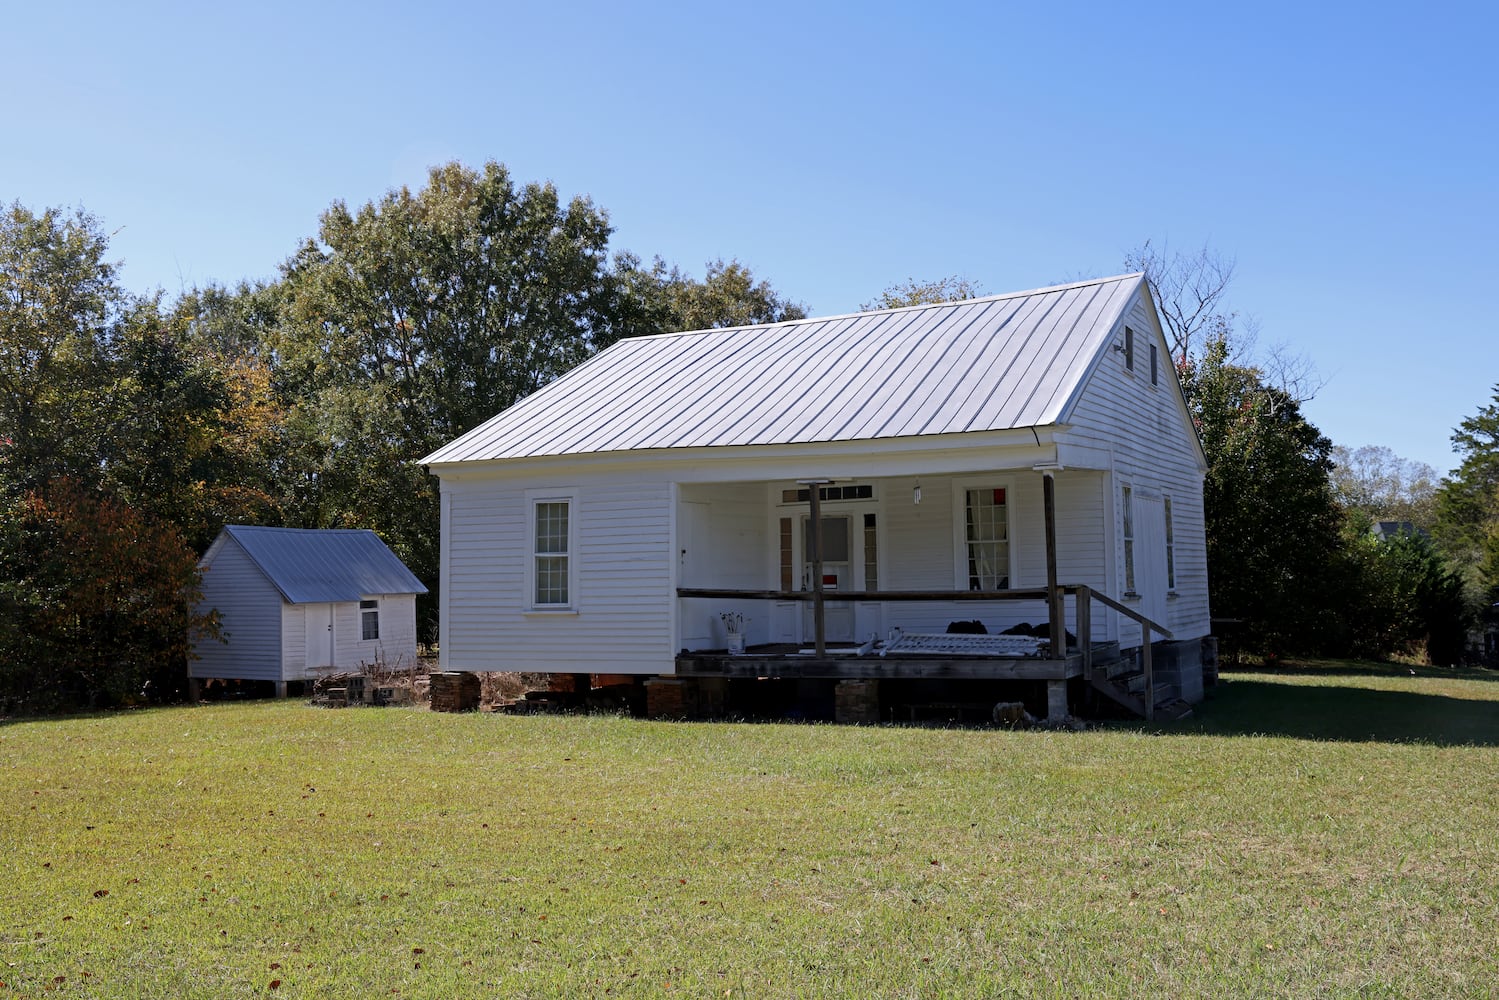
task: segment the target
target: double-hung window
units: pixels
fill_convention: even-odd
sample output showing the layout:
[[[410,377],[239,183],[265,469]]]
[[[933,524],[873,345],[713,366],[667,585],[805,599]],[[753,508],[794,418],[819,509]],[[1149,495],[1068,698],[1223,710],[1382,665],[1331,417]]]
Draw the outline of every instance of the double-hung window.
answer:
[[[1168,593],[1174,594],[1176,590],[1176,578],[1174,552],[1174,533],[1172,500],[1170,496],[1164,496],[1163,501],[1164,508],[1167,585]]]
[[[531,544],[530,593],[532,606],[539,609],[571,609],[574,605],[574,502],[570,495],[538,495],[530,497],[531,514],[530,533]]]
[[[1125,588],[1126,596],[1136,596],[1134,548],[1133,490],[1131,486],[1122,486],[1122,515]]]
[[[966,567],[966,589],[979,591],[1007,590],[1010,585],[1009,509],[1007,491],[1003,486],[963,489],[963,529],[962,552]]]

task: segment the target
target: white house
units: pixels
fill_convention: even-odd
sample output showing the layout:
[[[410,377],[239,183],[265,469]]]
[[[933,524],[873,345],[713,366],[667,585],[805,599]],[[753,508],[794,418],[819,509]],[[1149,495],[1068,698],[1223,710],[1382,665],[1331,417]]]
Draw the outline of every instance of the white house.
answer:
[[[334,670],[348,670],[379,662],[391,665],[414,662],[417,653],[415,596],[428,591],[374,532],[366,530],[308,529],[226,525],[201,559],[202,593],[200,608],[218,611],[224,641],[200,639],[189,667],[190,679],[235,679],[272,681],[283,696],[288,681],[300,681]]]
[[[900,630],[941,634],[953,620],[981,620],[991,634],[1019,622],[1046,622],[1052,599],[1065,603],[1066,629],[1087,640],[1037,666],[996,655],[989,663],[964,659],[961,676],[1035,677],[1051,680],[1053,712],[1069,677],[1090,677],[1093,644],[1140,648],[1143,618],[1156,625],[1153,636],[1185,672],[1172,694],[1199,698],[1198,652],[1210,630],[1202,497],[1203,457],[1144,276],[1134,274],[964,301],[749,327],[669,334],[622,341],[421,461],[441,479],[441,656],[445,670],[682,675],[887,677],[920,675],[922,661],[880,657],[796,659],[815,639],[819,603],[827,643],[852,644]],[[747,617],[748,657],[717,656],[729,644],[720,616],[730,611]],[[813,546],[813,489],[820,506],[821,553]]]

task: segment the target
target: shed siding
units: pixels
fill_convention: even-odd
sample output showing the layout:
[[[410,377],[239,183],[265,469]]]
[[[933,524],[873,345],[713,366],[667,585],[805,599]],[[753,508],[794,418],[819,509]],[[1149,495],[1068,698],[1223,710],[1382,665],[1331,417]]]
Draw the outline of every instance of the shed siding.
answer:
[[[225,643],[205,639],[195,646],[199,658],[190,664],[190,677],[277,681],[281,678],[281,596],[235,541],[227,540],[217,550],[203,574],[201,608],[218,610]]]
[[[361,598],[379,600],[379,639],[369,640],[362,639],[361,610],[357,601],[337,603],[334,611],[335,665],[342,670],[357,670],[364,666],[378,664],[388,668],[412,666],[416,658],[415,595],[370,595]]]
[[[303,606],[283,603],[281,618],[282,680],[292,680],[301,679],[307,676],[306,665],[305,612]]]
[[[1177,584],[1175,596],[1168,598],[1166,625],[1177,639],[1202,637],[1210,632],[1201,473],[1191,425],[1182,412],[1178,387],[1162,334],[1143,298],[1137,297],[1116,330],[1114,340],[1122,343],[1124,325],[1130,326],[1136,334],[1135,371],[1126,371],[1122,352],[1108,351],[1085,385],[1073,415],[1069,439],[1108,451],[1112,456],[1112,481],[1105,481],[1108,506],[1109,594],[1117,598],[1122,594],[1124,578],[1120,486],[1125,482],[1159,491],[1172,499]],[[1160,362],[1159,385],[1150,384],[1149,344],[1157,345]],[[1139,642],[1138,627],[1131,625],[1120,634],[1126,646]]]
[[[651,673],[670,672],[674,574],[671,484],[663,480],[621,482],[608,480],[518,483],[498,477],[446,480],[450,534],[446,541],[448,590],[442,597],[448,637],[442,653],[445,670]],[[576,547],[574,613],[526,613],[529,546],[527,488],[556,488],[573,494]]]

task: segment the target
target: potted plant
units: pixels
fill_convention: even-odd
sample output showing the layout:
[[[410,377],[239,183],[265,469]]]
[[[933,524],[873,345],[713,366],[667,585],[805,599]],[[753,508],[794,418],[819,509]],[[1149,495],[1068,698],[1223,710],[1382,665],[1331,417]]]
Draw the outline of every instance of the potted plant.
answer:
[[[745,651],[745,627],[749,619],[740,612],[726,612],[719,615],[724,624],[727,637],[727,652],[732,655],[742,655]]]

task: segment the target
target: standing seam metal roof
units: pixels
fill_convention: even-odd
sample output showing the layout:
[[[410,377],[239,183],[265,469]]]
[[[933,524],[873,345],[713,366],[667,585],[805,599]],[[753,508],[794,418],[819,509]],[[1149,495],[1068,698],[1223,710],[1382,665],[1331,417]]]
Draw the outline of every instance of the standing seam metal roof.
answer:
[[[302,529],[236,525],[228,525],[223,531],[234,539],[290,604],[354,601],[367,594],[427,594],[427,589],[373,531],[362,529]]]
[[[1132,274],[979,299],[766,325],[666,334],[620,341],[552,383],[421,460],[428,464],[670,448],[850,441],[1043,426],[1061,421],[1119,317],[1144,279]]]

